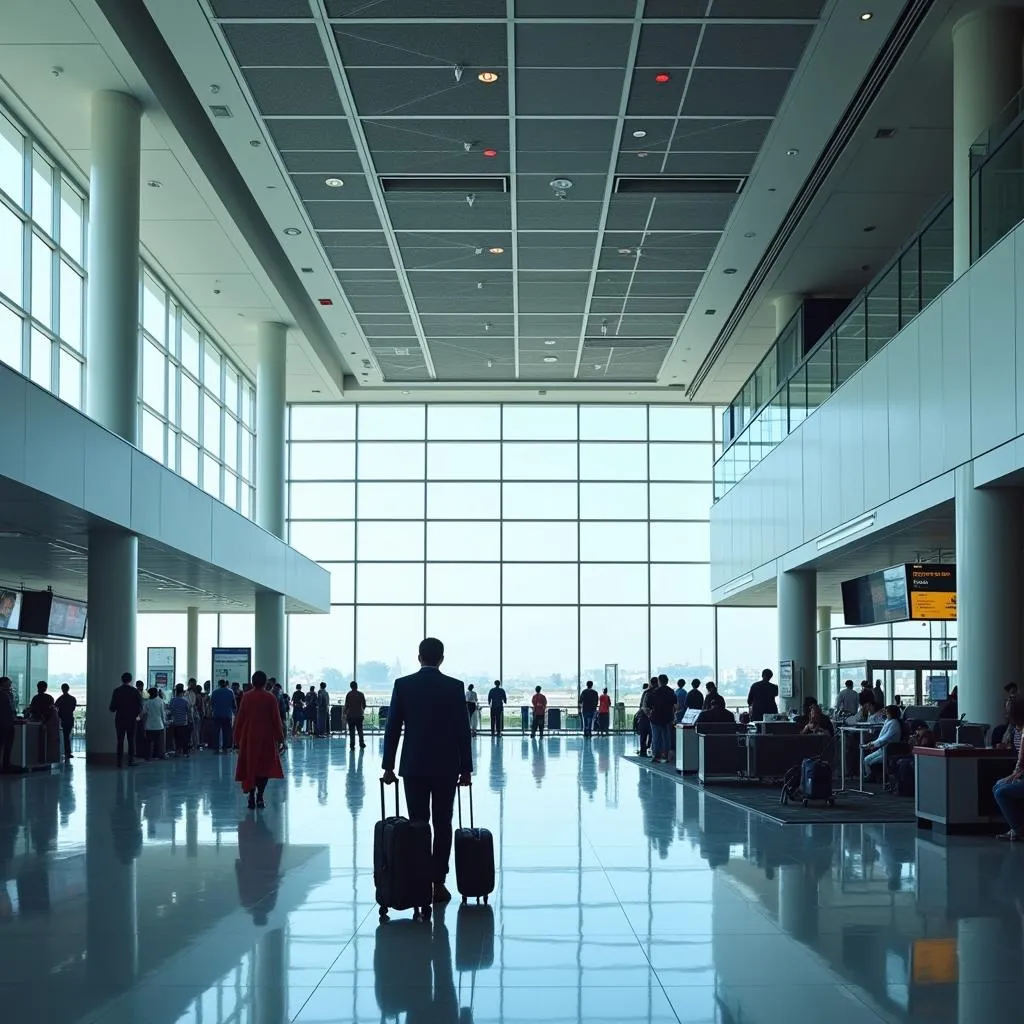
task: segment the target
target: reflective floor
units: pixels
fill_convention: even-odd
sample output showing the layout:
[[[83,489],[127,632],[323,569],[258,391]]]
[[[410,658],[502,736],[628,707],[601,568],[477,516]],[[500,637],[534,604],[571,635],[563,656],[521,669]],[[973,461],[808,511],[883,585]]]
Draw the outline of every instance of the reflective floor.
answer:
[[[250,816],[232,779],[233,758],[207,755],[125,770],[85,769],[83,760],[59,775],[0,779],[0,997],[5,1021],[116,1024],[370,1022],[686,1022],[818,1024],[923,1019],[980,1023],[1018,1013],[1024,925],[1024,851],[981,838],[939,842],[911,826],[777,826],[619,759],[624,739],[548,738],[539,743],[511,736],[478,739],[477,821],[495,831],[500,880],[490,908],[450,906],[426,926],[402,916],[379,928],[370,873],[373,822],[379,813],[379,749],[353,758],[342,741],[301,740],[290,748],[285,783],[270,783],[267,812]]]

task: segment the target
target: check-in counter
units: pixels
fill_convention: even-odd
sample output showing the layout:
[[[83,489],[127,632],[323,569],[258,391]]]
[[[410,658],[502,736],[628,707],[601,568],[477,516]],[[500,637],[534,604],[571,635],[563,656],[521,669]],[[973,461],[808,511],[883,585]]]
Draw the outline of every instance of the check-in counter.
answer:
[[[45,723],[24,720],[16,721],[11,756],[11,766],[17,770],[28,771],[49,767],[61,762],[61,743],[59,727],[56,716],[52,716],[51,722]]]
[[[681,774],[690,774],[697,773],[699,768],[699,734],[746,734],[746,728],[735,724],[716,722],[676,724],[676,769]]]
[[[991,794],[995,782],[1012,773],[1017,757],[1011,752],[986,748],[964,747],[916,748],[912,751],[915,757],[915,813],[919,827],[931,827],[942,832],[987,832],[1007,827]]]

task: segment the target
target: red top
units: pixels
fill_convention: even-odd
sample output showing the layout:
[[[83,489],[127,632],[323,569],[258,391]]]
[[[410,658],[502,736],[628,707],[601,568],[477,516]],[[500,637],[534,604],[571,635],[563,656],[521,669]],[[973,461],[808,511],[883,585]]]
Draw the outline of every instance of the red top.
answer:
[[[606,713],[610,710],[611,704],[611,698],[606,694],[602,693],[599,697],[599,711],[602,713]]]
[[[260,777],[282,779],[283,773],[277,745],[284,740],[283,726],[277,700],[272,693],[262,690],[253,689],[240,704],[235,721],[235,741],[239,749],[235,779],[241,783],[244,792],[251,792],[255,787],[255,780]]]
[[[531,701],[533,709],[536,714],[542,714],[547,706],[547,698],[541,693],[535,693],[532,698]]]

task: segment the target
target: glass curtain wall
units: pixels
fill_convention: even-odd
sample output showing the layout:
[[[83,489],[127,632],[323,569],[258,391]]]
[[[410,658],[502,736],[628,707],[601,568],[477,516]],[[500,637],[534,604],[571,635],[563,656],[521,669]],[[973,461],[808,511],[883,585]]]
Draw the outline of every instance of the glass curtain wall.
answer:
[[[746,674],[774,662],[775,628],[757,618],[747,641],[727,647],[732,664],[716,659],[716,614],[710,603],[709,526],[714,439],[712,407],[644,405],[434,405],[291,406],[289,412],[289,542],[331,571],[331,615],[289,617],[289,665],[292,685],[326,680],[333,693],[354,677],[372,694],[385,695],[396,675],[415,670],[417,644],[424,635],[438,635],[448,644],[447,669],[480,688],[501,677],[514,703],[539,683],[553,699],[574,703],[577,686],[588,678],[600,686],[606,664],[618,664],[621,693],[628,702],[652,671],[708,679],[718,674],[746,690]]]
[[[0,108],[0,360],[77,408],[82,408],[83,394],[86,201],[82,193],[32,137]]]

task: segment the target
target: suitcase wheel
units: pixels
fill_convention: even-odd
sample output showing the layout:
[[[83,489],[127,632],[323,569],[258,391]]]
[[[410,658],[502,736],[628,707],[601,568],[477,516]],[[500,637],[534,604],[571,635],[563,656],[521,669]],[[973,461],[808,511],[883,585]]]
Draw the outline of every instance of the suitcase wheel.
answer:
[[[802,805],[804,808],[808,807],[809,802],[807,798],[802,799]]]
[[[462,900],[462,904],[465,905],[468,903],[468,897],[463,895]]]
[[[830,798],[826,801],[827,805],[827,806],[831,807],[835,806],[835,801],[834,797]]]
[[[432,915],[432,907],[428,905],[414,910],[413,920],[419,920],[425,922],[429,922]]]

